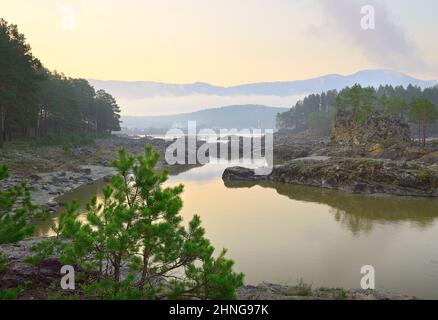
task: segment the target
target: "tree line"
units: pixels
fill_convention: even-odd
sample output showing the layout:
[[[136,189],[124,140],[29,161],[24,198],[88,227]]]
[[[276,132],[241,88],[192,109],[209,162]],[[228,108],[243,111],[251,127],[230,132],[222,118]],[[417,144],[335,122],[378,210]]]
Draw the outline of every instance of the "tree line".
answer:
[[[338,92],[334,90],[333,90],[319,94],[312,94],[307,96],[302,100],[298,101],[294,107],[287,111],[277,115],[277,127],[281,129],[293,129],[297,131],[304,131],[311,128],[320,128],[320,133],[324,133],[327,131],[335,112],[335,110],[333,106]]]
[[[363,87],[357,84],[339,91],[333,90],[319,94],[312,94],[297,102],[295,106],[283,113],[277,114],[277,127],[281,129],[292,129],[298,131],[310,130],[325,136],[330,132],[337,110],[348,110],[353,112],[357,121],[362,121],[368,116],[370,112],[377,111],[385,112],[404,121],[417,126],[419,138],[424,145],[429,131],[437,130],[432,126],[438,119],[438,86],[424,89],[412,85],[404,86],[380,86],[376,89],[372,87]]]
[[[60,73],[48,71],[32,53],[31,47],[26,41],[25,36],[19,32],[18,27],[0,18],[0,147],[3,147],[5,141],[21,138],[39,138],[54,135],[85,133],[101,134],[120,130],[120,109],[115,99],[108,93],[103,90],[96,91],[86,80],[69,78]]]

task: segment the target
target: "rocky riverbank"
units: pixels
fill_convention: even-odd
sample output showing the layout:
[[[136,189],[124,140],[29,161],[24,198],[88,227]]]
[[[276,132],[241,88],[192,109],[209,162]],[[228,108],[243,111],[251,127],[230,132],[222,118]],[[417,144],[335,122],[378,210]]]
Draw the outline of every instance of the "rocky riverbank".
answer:
[[[394,143],[390,141],[382,142],[373,141],[368,143],[360,144],[347,144],[344,140],[336,141],[335,138],[321,138],[315,137],[307,133],[294,133],[283,130],[274,134],[274,161],[279,164],[298,158],[318,156],[324,156],[342,158],[363,158],[382,159],[398,161],[416,161],[428,164],[432,164],[438,162],[438,140],[430,140],[425,148],[418,147],[418,142],[413,141],[409,142],[402,142]]]
[[[0,181],[0,188],[8,188],[26,181],[31,190],[33,203],[47,207],[49,212],[57,211],[59,204],[54,199],[83,185],[93,183],[101,179],[107,178],[115,173],[110,161],[117,157],[118,150],[123,146],[130,154],[141,154],[146,144],[151,145],[163,155],[166,148],[171,142],[160,139],[156,139],[148,137],[136,139],[114,136],[106,139],[98,139],[95,145],[66,149],[54,146],[24,149],[11,148],[3,150],[0,156],[0,163],[5,164],[9,167],[11,172],[10,177]],[[159,167],[165,166],[164,160],[159,163]]]
[[[17,299],[34,300],[45,299],[56,296],[67,296],[72,293],[60,290],[60,273],[61,265],[57,259],[53,257],[44,261],[39,270],[35,267],[25,262],[26,257],[31,256],[30,248],[45,238],[38,238],[37,237],[27,239],[18,243],[0,246],[0,252],[7,258],[8,262],[4,271],[0,273],[0,291],[10,288],[21,286],[23,290]],[[302,282],[295,286],[290,286],[277,284],[263,283],[256,286],[248,285],[238,289],[237,294],[239,300],[407,300],[416,299],[415,297],[372,290],[332,288],[314,288]]]
[[[92,165],[82,165],[84,166],[79,166],[73,170],[66,170],[36,174],[33,174],[26,178],[22,177],[13,176],[4,180],[1,182],[2,188],[7,188],[19,184],[21,181],[26,180],[31,189],[32,195],[32,199],[35,204],[45,206],[49,212],[55,212],[59,205],[55,200],[56,198],[81,186],[87,184],[92,184],[98,180],[107,178],[115,174],[115,170],[111,167]]]
[[[376,290],[351,289],[337,288],[330,288],[322,287],[313,289],[310,285],[305,284],[301,284],[294,286],[290,286],[278,284],[262,283],[256,286],[247,285],[237,290],[237,295],[239,300],[417,300],[416,297]]]
[[[358,158],[334,158],[321,156],[317,157],[298,158],[281,165],[275,166],[271,174],[266,176],[255,176],[254,170],[238,167],[227,168],[223,174],[223,180],[261,181],[266,180],[282,182],[292,184],[305,185],[340,190],[354,193],[377,194],[387,194],[403,196],[413,196],[434,197],[438,196],[438,164],[428,165],[415,161],[395,161],[380,159]]]

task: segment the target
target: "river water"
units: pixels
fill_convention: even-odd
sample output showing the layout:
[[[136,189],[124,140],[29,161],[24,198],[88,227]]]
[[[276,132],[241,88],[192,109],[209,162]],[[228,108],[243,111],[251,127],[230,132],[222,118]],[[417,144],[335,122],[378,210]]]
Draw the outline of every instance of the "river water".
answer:
[[[228,248],[228,256],[236,262],[235,269],[245,273],[245,283],[250,284],[268,282],[295,285],[299,278],[314,286],[360,288],[360,268],[365,265],[371,265],[375,268],[377,289],[417,296],[423,298],[438,298],[438,200],[432,199],[358,195],[316,188],[269,182],[258,184],[242,182],[223,182],[221,176],[225,167],[217,165],[206,165],[173,174],[168,181],[169,185],[182,183],[186,186],[183,195],[184,206],[182,213],[186,224],[194,214],[200,215],[208,237],[217,249]],[[93,194],[101,195],[102,181],[95,184],[84,186],[60,198],[64,202],[76,199],[85,204]],[[49,222],[40,228],[40,234],[50,235]]]

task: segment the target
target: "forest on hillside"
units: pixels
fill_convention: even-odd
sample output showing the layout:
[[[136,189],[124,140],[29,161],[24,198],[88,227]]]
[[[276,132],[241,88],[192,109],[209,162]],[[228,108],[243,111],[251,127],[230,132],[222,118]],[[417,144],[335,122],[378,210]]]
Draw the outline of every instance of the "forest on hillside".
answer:
[[[61,73],[49,71],[33,53],[24,35],[20,33],[17,26],[0,18],[0,147],[3,147],[5,141],[33,138],[37,139],[52,136],[60,136],[70,134],[104,134],[120,130],[119,117],[120,109],[115,99],[108,93],[103,90],[96,91],[85,79],[74,79],[66,76]]]
[[[324,92],[320,94],[312,94],[299,101],[289,110],[283,113],[277,114],[277,127],[281,129],[289,129],[299,132],[309,130],[314,133],[324,136],[329,134],[331,128],[332,128],[337,110],[351,107],[361,111],[363,117],[374,110],[382,111],[399,118],[405,122],[409,123],[414,131],[419,129],[422,138],[428,134],[438,134],[438,128],[437,124],[438,116],[438,86],[423,89],[417,86],[410,85],[406,87],[400,86],[395,87],[388,85],[384,86],[380,86],[376,89],[372,87],[363,87],[359,85],[345,88],[339,92],[335,90]]]

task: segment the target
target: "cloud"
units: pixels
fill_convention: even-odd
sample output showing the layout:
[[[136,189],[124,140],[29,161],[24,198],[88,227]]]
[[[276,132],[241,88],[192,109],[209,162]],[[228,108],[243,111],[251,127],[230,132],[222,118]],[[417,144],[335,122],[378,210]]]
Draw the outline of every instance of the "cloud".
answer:
[[[333,1],[327,0],[316,0],[324,10],[324,16],[326,19],[322,25],[309,27],[308,33],[321,37],[322,32],[325,36],[325,40],[331,41],[327,37],[335,32],[339,35],[351,45],[355,46],[369,61],[386,68],[402,70],[409,72],[425,72],[430,71],[431,67],[419,54],[419,51],[415,43],[408,37],[405,29],[393,21],[387,7],[380,1],[372,0],[362,1],[340,0]],[[363,16],[360,9],[365,5],[371,5],[375,10],[375,30],[364,30],[361,26],[361,20]]]

